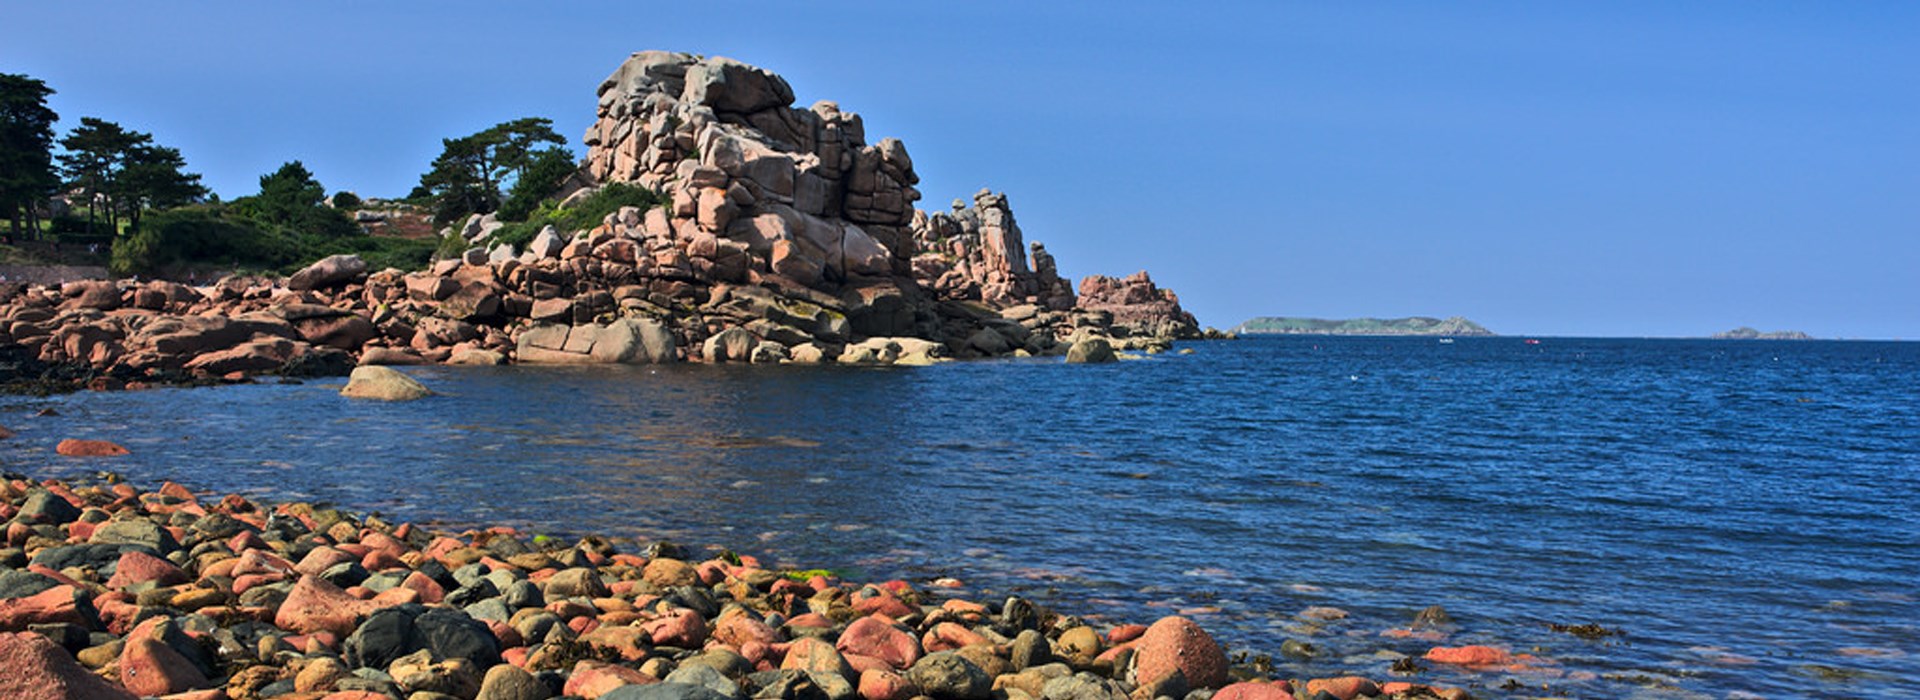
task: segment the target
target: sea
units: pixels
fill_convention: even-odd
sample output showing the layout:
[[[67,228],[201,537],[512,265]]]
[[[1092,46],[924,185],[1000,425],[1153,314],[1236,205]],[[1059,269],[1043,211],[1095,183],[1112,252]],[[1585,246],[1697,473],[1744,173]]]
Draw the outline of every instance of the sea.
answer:
[[[1464,338],[1282,336],[1178,344],[1176,351],[1104,365],[1069,365],[1055,359],[956,362],[917,368],[703,366],[406,368],[439,395],[406,404],[341,399],[342,379],[0,399],[0,423],[18,434],[0,444],[5,470],[32,476],[83,478],[108,469],[149,487],[170,479],[202,492],[315,502],[448,529],[504,524],[547,537],[610,536],[635,548],[658,540],[754,555],[775,567],[830,570],[849,580],[905,579],[934,594],[997,602],[1013,594],[1101,626],[1185,614],[1209,629],[1237,660],[1294,679],[1353,674],[1465,688],[1479,697],[1670,698],[1920,698],[1920,342]],[[1490,645],[1519,656],[1515,665],[1471,671],[1419,659],[1432,646]],[[134,453],[112,460],[56,457],[60,438],[107,438]],[[1415,628],[1415,616],[1438,605],[1449,622]]]

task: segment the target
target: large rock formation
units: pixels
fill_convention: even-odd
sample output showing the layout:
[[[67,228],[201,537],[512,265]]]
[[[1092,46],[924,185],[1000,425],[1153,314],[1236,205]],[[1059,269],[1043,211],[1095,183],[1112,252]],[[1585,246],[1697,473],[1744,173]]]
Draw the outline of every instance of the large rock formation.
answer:
[[[589,155],[571,183],[570,203],[611,182],[631,183],[663,193],[669,204],[651,209],[624,208],[587,231],[543,230],[522,250],[486,242],[503,224],[478,216],[449,233],[477,246],[424,272],[372,271],[352,255],[327,258],[285,280],[233,277],[209,286],[83,280],[52,288],[0,284],[0,351],[0,376],[8,359],[77,368],[69,377],[98,384],[278,373],[343,373],[354,364],[545,362],[790,361],[932,361],[947,357],[1065,353],[1068,339],[1110,335],[1121,348],[1155,347],[1196,333],[1191,316],[1142,274],[1120,280],[1090,277],[1076,295],[1043,247],[1026,242],[1005,196],[985,190],[942,213],[916,211],[918,177],[904,144],[892,138],[869,145],[860,116],[823,101],[799,110],[784,78],[730,59],[644,51],[629,58],[598,88],[597,120],[586,135]]]

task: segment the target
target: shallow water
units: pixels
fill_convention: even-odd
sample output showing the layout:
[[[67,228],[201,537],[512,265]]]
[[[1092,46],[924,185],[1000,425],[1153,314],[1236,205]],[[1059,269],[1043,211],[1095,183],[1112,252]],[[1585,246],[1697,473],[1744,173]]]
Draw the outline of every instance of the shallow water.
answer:
[[[1280,674],[1307,677],[1353,672],[1387,680],[1394,652],[1418,655],[1435,643],[1380,636],[1428,605],[1444,605],[1458,624],[1444,644],[1486,643],[1543,657],[1538,670],[1471,673],[1440,667],[1412,676],[1505,697],[1920,697],[1920,344],[1851,342],[1461,339],[1286,337],[1185,345],[1196,352],[1104,366],[1066,366],[1056,360],[960,363],[914,369],[701,367],[615,368],[424,368],[407,370],[444,395],[416,403],[384,404],[339,400],[335,382],[0,399],[0,422],[20,434],[0,446],[7,467],[37,476],[81,475],[106,466],[148,485],[170,478],[207,491],[323,501],[410,521],[514,525],[545,534],[599,533],[723,546],[798,567],[843,569],[855,578],[961,579],[970,598],[1017,592],[1070,613],[1141,622],[1184,609],[1238,650],[1275,655]],[[115,439],[137,455],[113,463],[55,457],[50,447],[65,436]],[[1548,629],[1550,623],[1594,623],[1626,633],[1591,641]],[[1309,606],[1338,606],[1351,617],[1315,626],[1295,617]],[[1320,649],[1312,659],[1278,658],[1288,638]]]

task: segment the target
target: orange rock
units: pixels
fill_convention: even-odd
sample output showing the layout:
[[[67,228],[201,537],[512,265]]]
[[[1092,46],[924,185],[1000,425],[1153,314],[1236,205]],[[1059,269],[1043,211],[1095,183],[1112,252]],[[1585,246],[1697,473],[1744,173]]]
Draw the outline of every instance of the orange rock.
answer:
[[[128,690],[143,696],[156,696],[205,688],[212,684],[194,664],[172,648],[150,636],[138,635],[128,638],[119,657],[120,681]]]
[[[988,643],[985,637],[959,624],[951,622],[942,622],[937,624],[924,635],[921,641],[923,647],[928,653],[942,651],[955,650],[974,645]]]
[[[1183,673],[1192,688],[1220,688],[1228,683],[1228,663],[1224,653],[1213,639],[1194,622],[1183,617],[1171,616],[1156,621],[1136,642],[1136,674],[1140,686],[1149,686],[1164,679],[1177,670]]]
[[[1380,689],[1372,680],[1361,677],[1350,676],[1328,679],[1317,679],[1309,680],[1306,687],[1307,694],[1310,696],[1325,692],[1341,700],[1353,700],[1356,696],[1365,695],[1370,696],[1380,694]]]
[[[1476,645],[1457,647],[1434,647],[1425,654],[1424,659],[1435,662],[1473,667],[1504,665],[1512,660],[1508,653],[1492,647]]]
[[[1144,625],[1134,624],[1118,625],[1108,632],[1107,639],[1109,644],[1121,644],[1135,640],[1144,634],[1148,628]]]
[[[95,628],[95,622],[81,607],[81,590],[71,585],[60,585],[27,597],[0,600],[0,631],[24,631],[32,624],[69,623],[86,628]]]
[[[98,440],[64,439],[56,447],[57,454],[74,457],[96,457],[129,455],[130,451],[123,447],[110,441]]]
[[[919,694],[919,690],[910,682],[898,674],[884,670],[868,670],[861,673],[858,680],[858,692],[862,700],[907,700]]]

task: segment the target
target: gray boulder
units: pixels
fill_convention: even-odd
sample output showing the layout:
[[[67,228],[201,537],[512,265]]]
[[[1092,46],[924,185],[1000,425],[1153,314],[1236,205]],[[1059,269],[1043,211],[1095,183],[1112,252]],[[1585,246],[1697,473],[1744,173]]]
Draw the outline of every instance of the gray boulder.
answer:
[[[298,291],[331,288],[353,280],[366,273],[368,269],[367,263],[358,256],[350,254],[341,254],[324,258],[295,273],[287,282],[288,289]]]
[[[537,325],[521,335],[517,348],[517,360],[527,363],[565,364],[656,364],[674,361],[676,345],[672,332],[664,325],[655,320],[626,318],[604,325],[569,326],[556,324]]]

